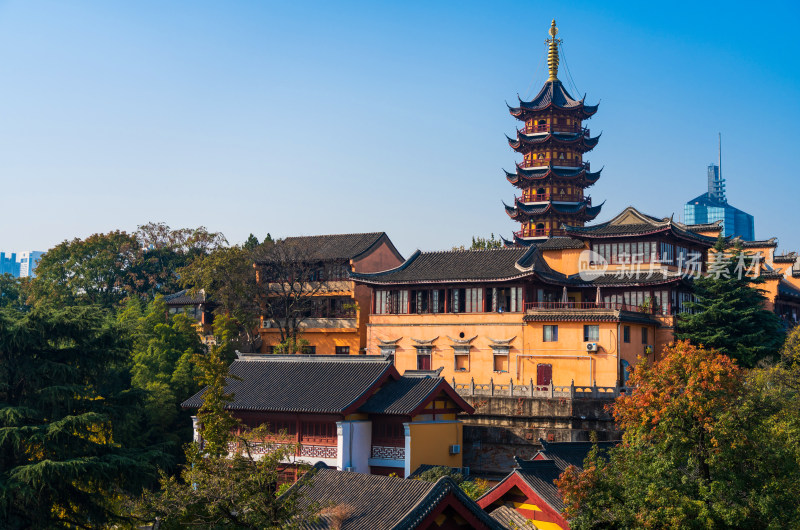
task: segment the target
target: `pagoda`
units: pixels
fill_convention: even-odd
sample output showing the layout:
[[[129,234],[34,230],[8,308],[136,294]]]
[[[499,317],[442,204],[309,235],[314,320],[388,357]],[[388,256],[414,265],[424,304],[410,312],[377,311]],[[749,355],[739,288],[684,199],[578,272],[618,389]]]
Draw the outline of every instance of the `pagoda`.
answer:
[[[549,78],[537,95],[530,101],[519,100],[519,107],[509,107],[510,114],[523,123],[523,127],[517,130],[517,139],[508,138],[509,146],[523,156],[523,161],[516,164],[515,173],[505,171],[508,181],[521,191],[511,207],[504,204],[507,214],[521,225],[521,230],[514,233],[514,242],[519,245],[525,245],[554,236],[566,235],[562,225],[581,227],[599,214],[602,205],[592,206],[591,197],[585,195],[584,190],[599,179],[601,171],[591,172],[589,163],[584,160],[584,155],[597,145],[600,136],[591,137],[588,129],[583,127],[583,121],[594,115],[599,107],[584,104],[584,99],[574,100],[557,77],[559,63],[558,46],[562,41],[555,38],[558,30],[553,19],[547,41]]]

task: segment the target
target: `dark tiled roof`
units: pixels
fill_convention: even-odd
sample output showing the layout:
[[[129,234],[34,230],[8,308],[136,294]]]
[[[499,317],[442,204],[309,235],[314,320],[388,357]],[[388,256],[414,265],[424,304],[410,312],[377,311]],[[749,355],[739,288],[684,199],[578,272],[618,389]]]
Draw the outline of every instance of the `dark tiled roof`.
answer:
[[[344,234],[286,237],[280,243],[296,246],[305,259],[314,260],[345,260],[356,259],[376,247],[384,239],[401,260],[402,259],[384,232],[376,232],[374,233]]]
[[[380,414],[410,415],[427,401],[442,392],[447,392],[448,384],[442,377],[420,377],[411,375],[411,377],[404,377],[386,384],[363,405],[359,408],[360,412]],[[451,398],[458,402],[464,410],[470,411],[473,409],[455,393],[450,392]]]
[[[582,227],[566,226],[567,232],[579,238],[604,238],[634,236],[640,236],[662,232],[671,231],[675,236],[712,246],[716,243],[716,238],[698,234],[688,229],[686,225],[676,222],[669,218],[660,219],[640,212],[632,207],[628,207],[610,221],[589,226]]]
[[[537,243],[536,246],[541,250],[552,250],[575,249],[583,249],[585,246],[583,241],[569,237],[552,237],[541,243]]]
[[[513,529],[521,529],[526,528],[529,523],[527,519],[514,509],[509,506],[505,505],[493,510],[490,514],[490,516],[501,524],[506,528]]]
[[[183,290],[176,293],[164,296],[164,300],[167,305],[172,306],[197,305],[204,303],[206,301],[204,292],[202,290],[193,295],[187,290]]]
[[[542,499],[559,512],[565,508],[562,499],[554,482],[559,478],[561,471],[553,461],[543,460],[539,461],[534,461],[535,465],[529,466],[525,469],[516,470],[515,472],[533,489],[537,492]]]
[[[400,266],[389,271],[366,274],[353,273],[352,277],[358,281],[371,284],[420,284],[486,281],[506,281],[532,275],[534,271],[542,275],[557,275],[550,268],[535,248],[523,248],[516,247],[500,249],[428,252],[416,252]]]
[[[800,299],[800,289],[785,281],[781,281],[778,285],[778,294],[785,297],[797,299]]]
[[[593,207],[589,206],[587,201],[574,204],[557,204],[552,202],[542,205],[530,205],[522,203],[518,203],[514,206],[504,205],[507,213],[510,217],[515,218],[521,215],[526,216],[539,216],[547,213],[551,211],[558,213],[571,215],[574,214],[582,214],[589,219],[594,219],[600,212],[602,208],[602,204]]]
[[[597,309],[593,310],[554,309],[552,310],[528,310],[522,319],[526,322],[624,322],[637,323],[660,326],[660,323],[645,313],[641,313],[630,311]]]
[[[692,232],[698,232],[716,230],[722,230],[722,221],[716,221],[712,223],[692,224],[683,225],[685,229]]]
[[[600,137],[587,137],[580,133],[545,133],[547,134],[533,135],[529,136],[524,134],[518,134],[517,139],[513,139],[506,136],[509,146],[516,151],[525,151],[527,146],[535,146],[540,147],[552,146],[556,147],[560,146],[569,145],[581,152],[587,152],[593,149],[598,143]],[[557,164],[558,160],[552,163]]]
[[[797,254],[793,252],[788,254],[783,255],[775,254],[773,257],[773,263],[794,263],[797,258]]]
[[[582,469],[585,460],[594,445],[597,445],[603,455],[607,454],[608,450],[618,445],[620,441],[602,441],[594,442],[588,441],[566,442],[550,442],[540,439],[539,441],[543,447],[539,454],[555,462],[558,467],[563,471],[569,466],[572,465]],[[525,460],[517,459],[517,463],[522,469],[526,469],[534,460]]]
[[[559,80],[550,81],[548,80],[538,94],[530,101],[519,101],[520,106],[515,108],[509,107],[511,114],[515,116],[521,116],[526,110],[531,111],[544,110],[551,107],[555,107],[561,109],[580,109],[581,118],[585,119],[593,115],[597,110],[597,106],[586,106],[583,99],[579,100],[573,99]]]
[[[775,237],[765,240],[746,241],[737,237],[730,240],[730,245],[740,245],[744,248],[776,247],[778,246],[778,241]]]
[[[487,528],[499,529],[504,527],[488,515],[449,478],[443,477],[435,483],[391,477],[339,471],[325,468],[320,463],[291,487],[300,489],[299,504],[301,508],[314,504],[321,506],[348,506],[350,513],[341,524],[341,530],[411,529],[418,528],[422,521],[434,511],[441,501],[451,494]],[[330,529],[330,518],[323,515],[318,522],[305,523],[302,527],[311,530]]]
[[[230,374],[239,378],[229,380],[225,391],[234,394],[234,401],[227,406],[232,410],[250,410],[284,412],[327,413],[342,413],[349,409],[385,377],[399,377],[390,360],[375,356],[269,355],[265,354],[248,356],[248,360],[233,361],[229,369]],[[180,405],[185,408],[199,408],[202,403],[203,389]]]

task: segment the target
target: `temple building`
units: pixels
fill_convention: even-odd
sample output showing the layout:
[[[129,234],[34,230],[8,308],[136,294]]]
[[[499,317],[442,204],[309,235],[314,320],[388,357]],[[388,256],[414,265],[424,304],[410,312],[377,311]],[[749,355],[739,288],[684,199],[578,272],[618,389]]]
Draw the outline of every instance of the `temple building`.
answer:
[[[593,116],[598,107],[584,104],[584,99],[574,100],[557,76],[559,63],[558,46],[562,40],[555,38],[558,31],[553,20],[550,30],[548,60],[549,78],[538,94],[530,101],[519,100],[519,107],[509,107],[510,114],[523,123],[515,138],[507,138],[511,148],[522,155],[522,163],[517,163],[514,173],[505,172],[508,181],[517,188],[519,193],[512,206],[504,205],[508,216],[521,224],[521,229],[513,234],[516,244],[524,244],[554,236],[565,235],[562,225],[581,226],[597,217],[602,205],[593,206],[591,198],[585,194],[585,189],[599,180],[600,171],[591,172],[589,163],[583,157],[597,145],[599,137],[591,137],[589,130],[583,126],[583,121]]]
[[[437,372],[407,372],[401,377],[390,359],[376,356],[242,354],[229,367],[231,376],[224,390],[234,398],[226,407],[243,425],[252,428],[266,423],[272,434],[260,449],[266,452],[271,444],[291,443],[300,445],[289,465],[299,463],[311,465],[320,462],[338,470],[405,477],[424,464],[462,468],[462,425],[456,414],[475,412]],[[180,405],[186,409],[198,409],[202,404],[205,388]],[[202,442],[202,426],[195,417],[195,441]]]
[[[402,257],[384,232],[289,237],[276,243],[278,253],[256,262],[257,280],[269,295],[279,297],[295,311],[289,317],[299,320],[303,340],[309,343],[304,346],[304,353],[328,355],[354,355],[363,352],[365,345],[365,330],[369,315],[370,289],[364,286],[356,286],[349,276],[353,272],[371,272],[389,269],[402,263]],[[262,315],[259,333],[262,341],[261,352],[278,354],[282,336],[280,327],[287,314],[266,314]],[[275,267],[274,259],[279,259],[285,262]]]
[[[643,355],[653,360],[664,345],[673,341],[675,315],[687,309],[684,303],[691,300],[691,284],[685,273],[688,262],[700,273],[706,270],[705,257],[718,238],[719,224],[687,226],[668,218],[656,218],[629,207],[608,222],[586,227],[564,227],[564,235],[526,246],[489,250],[416,252],[400,266],[384,272],[351,275],[356,282],[373,288],[371,314],[367,328],[367,353],[393,355],[398,370],[437,369],[456,386],[497,382],[529,386],[529,396],[541,391],[555,395],[569,385],[616,387],[625,383],[627,368]]]

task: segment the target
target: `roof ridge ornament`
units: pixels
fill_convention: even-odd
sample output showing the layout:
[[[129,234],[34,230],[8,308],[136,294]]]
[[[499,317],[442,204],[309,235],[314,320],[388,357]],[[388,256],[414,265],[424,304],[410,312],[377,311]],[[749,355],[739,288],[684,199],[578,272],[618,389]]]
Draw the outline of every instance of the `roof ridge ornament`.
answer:
[[[549,31],[550,38],[545,41],[549,48],[547,62],[548,63],[549,77],[548,81],[557,81],[558,68],[559,64],[558,46],[562,41],[561,39],[557,39],[556,37],[558,30],[555,19],[553,19]]]

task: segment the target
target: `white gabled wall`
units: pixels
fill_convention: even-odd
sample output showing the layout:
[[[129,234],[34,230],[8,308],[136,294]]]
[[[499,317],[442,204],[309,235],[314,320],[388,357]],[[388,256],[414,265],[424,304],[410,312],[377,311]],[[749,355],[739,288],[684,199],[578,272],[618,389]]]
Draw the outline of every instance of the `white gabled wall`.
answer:
[[[355,472],[370,474],[370,469],[368,461],[371,455],[372,443],[371,437],[372,431],[372,421],[362,420],[364,421],[347,421],[337,422],[337,469],[344,470],[348,467],[353,467]]]

